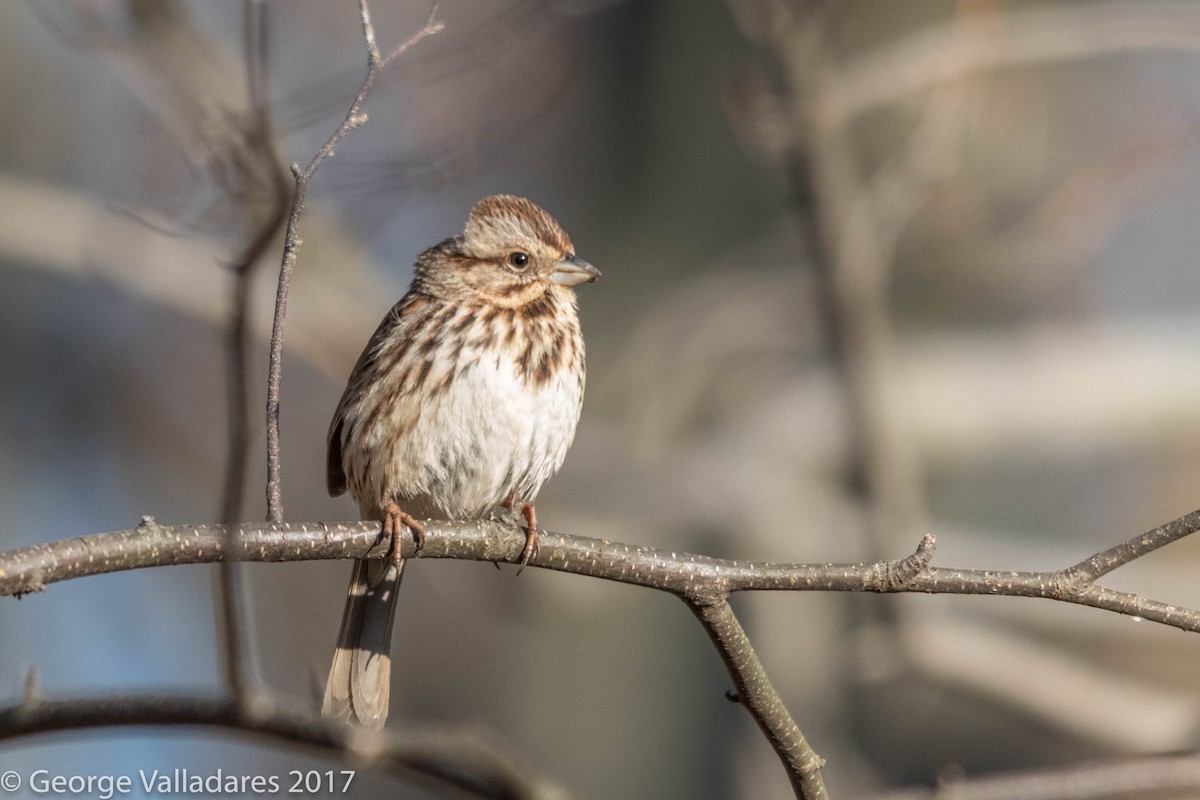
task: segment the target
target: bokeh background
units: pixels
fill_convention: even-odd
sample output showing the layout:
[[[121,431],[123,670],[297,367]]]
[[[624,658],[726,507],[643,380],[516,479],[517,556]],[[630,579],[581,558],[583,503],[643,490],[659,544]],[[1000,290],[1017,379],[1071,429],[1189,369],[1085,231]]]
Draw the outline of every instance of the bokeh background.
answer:
[[[324,495],[326,424],[360,347],[406,284],[417,252],[460,229],[472,202],[495,191],[527,195],[551,211],[604,279],[579,291],[589,355],[588,398],[574,449],[539,501],[539,519],[548,529],[733,558],[826,562],[900,557],[934,531],[941,565],[1005,569],[1058,569],[1200,505],[1200,190],[1200,4],[1185,2],[650,0],[442,0],[445,31],[421,43],[385,74],[367,105],[370,123],[345,139],[312,184],[289,311],[283,386],[284,512],[289,520],[350,519],[352,503]],[[247,89],[242,3],[30,0],[0,7],[0,548],[133,527],[144,513],[173,524],[218,519],[228,433],[224,340],[233,270],[278,197]],[[830,791],[842,797],[969,776],[1195,748],[1200,737],[1200,638],[1093,610],[1011,598],[833,596],[798,593],[737,597],[734,603],[795,718],[823,757]],[[745,711],[722,698],[729,680],[698,624],[675,598],[571,576],[452,562],[415,562],[407,573],[397,635],[393,720],[480,725],[576,797],[789,797],[783,770]],[[72,581],[0,606],[0,699],[14,701],[31,666],[47,695],[220,686],[210,567],[172,567]],[[345,112],[366,68],[355,3],[290,0],[265,4],[270,137],[281,164],[306,163]],[[342,607],[348,563],[246,566],[259,685],[286,704],[308,705],[327,667]],[[0,748],[0,768],[120,775],[155,769],[277,774],[325,761],[210,733],[131,731],[28,740]],[[276,237],[254,269],[251,462],[242,517],[263,519],[266,335],[280,248]],[[1196,608],[1198,544],[1185,541],[1105,579],[1113,586]],[[374,3],[384,50],[422,25],[423,3]],[[351,796],[425,796],[415,787],[363,774]]]

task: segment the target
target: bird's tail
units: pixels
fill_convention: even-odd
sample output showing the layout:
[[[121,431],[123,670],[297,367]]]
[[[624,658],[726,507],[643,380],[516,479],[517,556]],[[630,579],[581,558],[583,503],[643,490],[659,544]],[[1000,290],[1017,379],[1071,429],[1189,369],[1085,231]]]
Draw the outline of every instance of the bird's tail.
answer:
[[[389,558],[356,560],[352,574],[347,601],[323,700],[322,715],[328,718],[356,723],[369,728],[382,728],[387,718],[389,700],[391,663],[390,641],[404,562],[396,565]]]

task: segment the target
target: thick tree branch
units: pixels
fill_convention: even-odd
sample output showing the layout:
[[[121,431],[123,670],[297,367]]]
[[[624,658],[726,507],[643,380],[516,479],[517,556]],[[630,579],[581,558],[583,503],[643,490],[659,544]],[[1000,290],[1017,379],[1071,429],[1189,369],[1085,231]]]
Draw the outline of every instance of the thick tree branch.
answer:
[[[555,795],[554,789],[527,778],[528,771],[515,764],[512,754],[500,751],[471,732],[444,728],[407,729],[400,732],[373,731],[330,722],[319,717],[288,712],[259,701],[243,704],[232,698],[171,695],[141,695],[45,700],[31,693],[18,705],[0,708],[0,741],[37,734],[94,728],[140,726],[203,726],[252,734],[295,746],[303,746],[339,756],[353,767],[383,771],[443,789],[454,788],[474,796],[494,798],[531,798]]]

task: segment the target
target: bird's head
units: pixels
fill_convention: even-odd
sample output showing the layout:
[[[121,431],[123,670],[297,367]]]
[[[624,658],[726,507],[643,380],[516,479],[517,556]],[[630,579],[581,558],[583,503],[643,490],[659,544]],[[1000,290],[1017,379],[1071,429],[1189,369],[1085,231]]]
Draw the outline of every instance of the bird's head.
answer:
[[[471,211],[462,236],[447,240],[424,254],[418,263],[417,274],[425,288],[439,294],[464,295],[505,307],[520,307],[540,298],[548,292],[571,292],[569,287],[598,279],[600,272],[576,256],[570,238],[552,216],[528,199],[509,195],[493,195],[480,200]]]

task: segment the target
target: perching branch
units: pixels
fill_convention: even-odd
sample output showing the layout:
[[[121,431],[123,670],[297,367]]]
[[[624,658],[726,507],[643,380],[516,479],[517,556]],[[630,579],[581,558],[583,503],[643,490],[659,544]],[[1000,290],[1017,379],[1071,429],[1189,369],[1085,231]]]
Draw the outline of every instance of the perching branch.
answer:
[[[383,58],[377,43],[367,0],[360,0],[360,11],[368,58],[367,74],[342,122],[303,170],[297,163],[292,165],[295,187],[287,224],[271,334],[267,398],[267,488],[268,520],[278,523],[283,519],[279,422],[283,334],[290,285],[301,242],[298,229],[308,186],[313,176],[322,163],[334,153],[339,142],[351,131],[365,124],[368,119],[362,109],[379,76],[385,67],[423,39],[443,30],[443,23],[433,21],[438,7],[435,2],[423,27]]]
[[[742,701],[780,754],[800,798],[824,797],[819,774],[820,762],[788,715],[725,601],[728,594],[739,591],[847,591],[884,593],[979,594],[1045,598],[1103,609],[1200,633],[1200,612],[1100,586],[1088,574],[1102,575],[1200,529],[1200,509],[1144,533],[1068,568],[1046,572],[949,569],[930,566],[936,541],[927,534],[914,553],[902,559],[862,564],[799,564],[733,561],[544,531],[532,566],[671,592],[684,600],[703,622],[730,672]],[[40,590],[57,581],[142,567],[224,561],[285,561],[384,557],[389,545],[380,539],[378,523],[245,524],[234,526],[161,526],[147,517],[136,529],[74,538],[0,553],[0,595],[19,595]],[[418,553],[410,539],[401,545],[404,557],[517,562],[525,542],[525,532],[498,520],[460,522],[428,521],[425,545]]]
[[[1104,587],[1081,575],[1080,564],[1054,571],[1010,571],[930,567],[935,537],[926,534],[915,553],[899,560],[854,564],[819,564],[737,561],[544,531],[531,566],[667,591],[689,601],[741,591],[826,591],[990,595],[1043,598],[1112,611],[1188,631],[1200,632],[1200,612]],[[135,529],[71,538],[0,553],[0,596],[37,592],[58,581],[145,567],[218,562],[224,560],[275,562],[383,557],[387,548],[376,521],[363,522],[161,526],[147,516]],[[454,522],[429,520],[425,546],[417,552],[409,539],[401,544],[404,558],[450,559],[516,563],[525,541],[524,530],[496,520]],[[1081,563],[1103,558],[1106,573],[1200,530],[1200,509],[1148,531]],[[238,552],[226,555],[225,537],[232,532]]]

